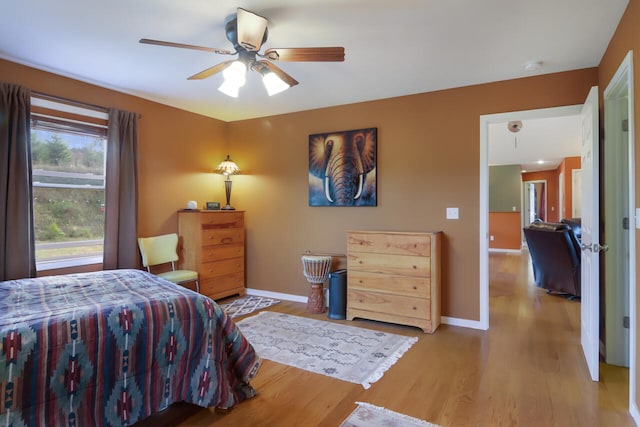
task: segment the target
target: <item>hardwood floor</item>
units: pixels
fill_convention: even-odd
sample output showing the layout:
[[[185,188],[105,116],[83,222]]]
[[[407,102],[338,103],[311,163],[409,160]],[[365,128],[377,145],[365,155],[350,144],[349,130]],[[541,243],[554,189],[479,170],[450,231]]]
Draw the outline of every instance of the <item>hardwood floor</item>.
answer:
[[[521,254],[490,253],[490,329],[486,331],[443,325],[432,335],[423,334],[419,329],[364,320],[339,321],[346,324],[417,337],[418,341],[381,379],[366,390],[362,386],[303,371],[266,360],[252,384],[260,394],[225,413],[184,404],[176,404],[165,411],[140,423],[137,427],[190,426],[339,426],[360,400],[447,427],[472,426],[635,426],[628,412],[628,369],[601,364],[601,381],[596,383],[590,380],[580,345],[580,302],[550,295],[534,286],[527,252]],[[284,301],[267,310],[328,320],[326,315],[311,315],[306,313],[304,304]]]

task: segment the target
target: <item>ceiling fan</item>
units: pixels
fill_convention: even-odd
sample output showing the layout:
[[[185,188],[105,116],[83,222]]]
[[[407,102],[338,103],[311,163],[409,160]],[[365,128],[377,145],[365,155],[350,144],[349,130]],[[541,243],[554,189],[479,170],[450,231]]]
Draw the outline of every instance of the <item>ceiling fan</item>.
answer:
[[[236,17],[227,22],[225,29],[227,39],[233,44],[235,50],[229,50],[142,38],[139,43],[207,51],[223,55],[238,55],[237,59],[225,61],[204,70],[189,77],[190,80],[204,79],[222,71],[225,79],[219,90],[230,96],[237,97],[239,90],[244,84],[247,70],[252,70],[261,74],[267,91],[270,96],[280,92],[298,84],[296,80],[271,61],[296,62],[306,61],[319,62],[337,62],[344,61],[344,47],[336,47],[276,48],[266,49],[262,55],[259,51],[268,38],[267,19],[250,11],[238,7]]]

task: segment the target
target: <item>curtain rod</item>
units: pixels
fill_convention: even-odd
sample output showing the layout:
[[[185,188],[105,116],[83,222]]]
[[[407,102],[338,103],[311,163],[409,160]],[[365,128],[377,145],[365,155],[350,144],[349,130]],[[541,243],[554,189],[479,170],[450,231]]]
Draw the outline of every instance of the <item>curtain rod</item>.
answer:
[[[34,91],[32,91],[32,95],[40,98],[65,104],[78,107],[91,109],[97,111],[106,113],[110,112],[108,108],[88,103],[77,101],[62,97],[56,96]]]
[[[109,108],[100,106],[93,104],[88,103],[74,100],[67,98],[51,95],[36,91],[32,91],[31,94],[39,98],[78,107],[90,109],[96,111],[105,113],[109,114]],[[138,120],[142,118],[142,114],[136,112]]]

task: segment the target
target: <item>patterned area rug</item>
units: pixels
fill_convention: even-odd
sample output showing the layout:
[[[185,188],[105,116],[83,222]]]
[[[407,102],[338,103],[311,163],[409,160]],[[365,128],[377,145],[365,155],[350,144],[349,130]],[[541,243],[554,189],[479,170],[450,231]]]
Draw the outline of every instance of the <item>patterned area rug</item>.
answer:
[[[416,342],[417,338],[376,331],[324,321],[267,311],[241,320],[237,324],[243,334],[255,348],[262,358],[354,383],[360,384],[366,389],[374,382],[380,379],[387,370]]]
[[[242,316],[271,306],[280,302],[280,301],[268,298],[257,296],[245,296],[228,303],[220,304],[220,307],[232,318]]]
[[[361,402],[357,402],[358,406],[339,427],[431,427],[440,427],[435,424],[419,419],[402,414],[366,403]]]

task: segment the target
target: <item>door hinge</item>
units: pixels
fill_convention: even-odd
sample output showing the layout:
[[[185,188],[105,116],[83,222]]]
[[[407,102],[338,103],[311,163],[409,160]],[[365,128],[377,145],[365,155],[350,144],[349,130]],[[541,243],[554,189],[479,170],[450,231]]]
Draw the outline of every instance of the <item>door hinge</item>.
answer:
[[[628,230],[629,228],[629,218],[624,216],[622,224],[624,230]]]
[[[630,317],[628,316],[623,316],[623,328],[628,329],[630,328]]]
[[[623,121],[622,119],[622,131],[624,132],[628,132],[628,119],[624,119]]]

